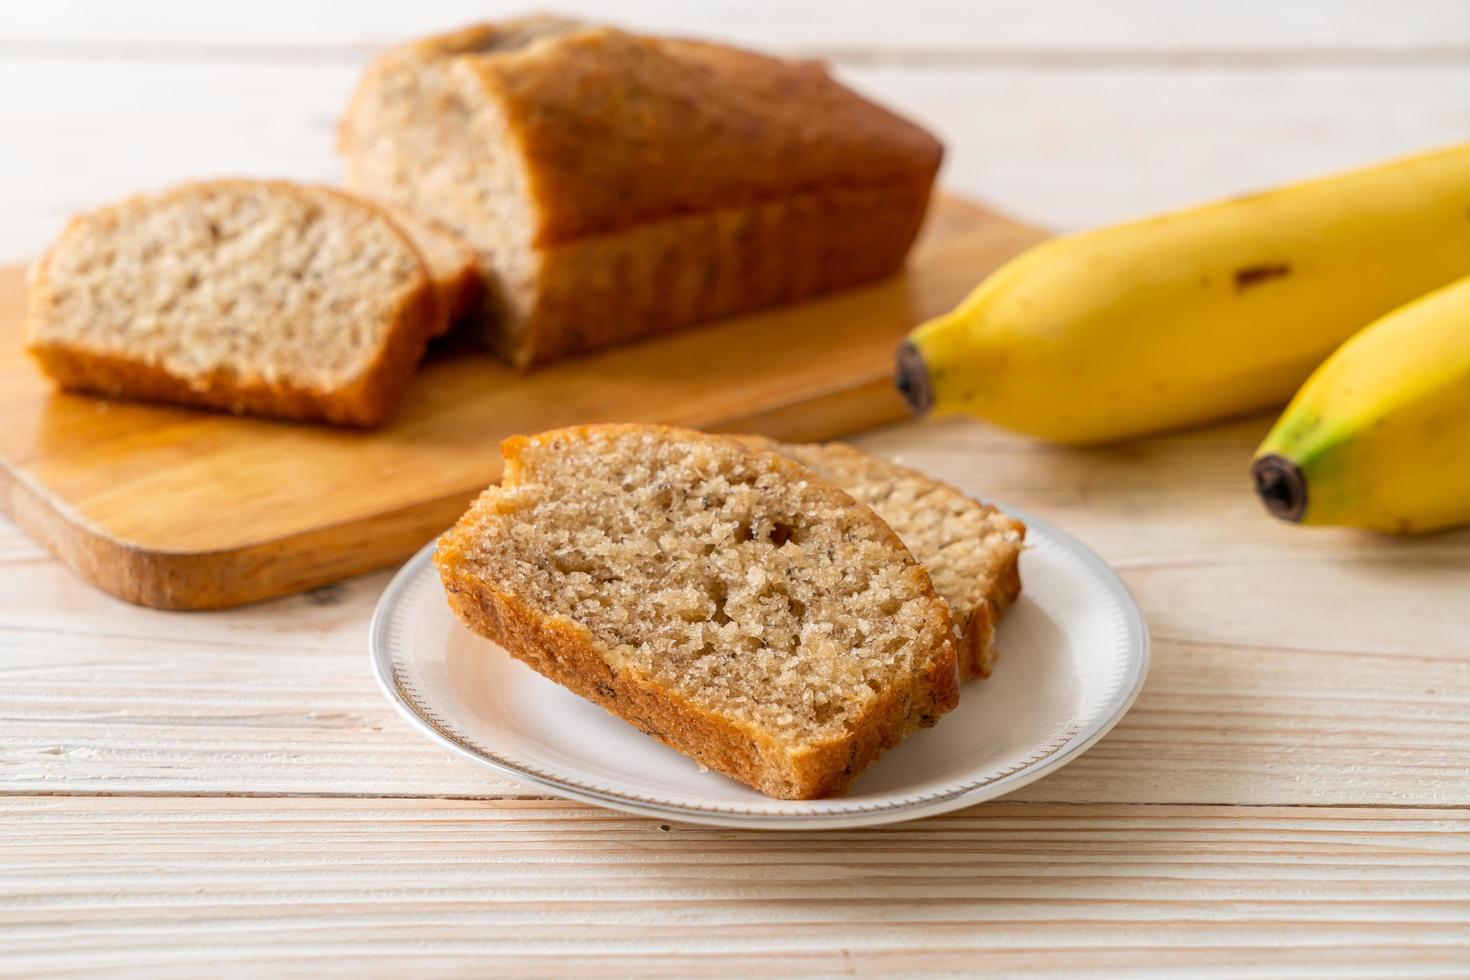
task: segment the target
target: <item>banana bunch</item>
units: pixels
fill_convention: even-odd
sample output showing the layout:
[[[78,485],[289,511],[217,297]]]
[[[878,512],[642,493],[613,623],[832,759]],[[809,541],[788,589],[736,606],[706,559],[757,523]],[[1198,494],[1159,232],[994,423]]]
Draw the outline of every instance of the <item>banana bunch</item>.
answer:
[[[896,384],[916,412],[972,414],[1012,429],[1065,444],[1100,443],[1283,405],[1320,366],[1260,451],[1254,470],[1258,491],[1273,514],[1295,520],[1407,531],[1470,520],[1470,284],[1424,295],[1470,275],[1470,148],[1468,144],[1354,172],[1047,242],[999,268],[950,313],[917,327],[898,351]],[[1334,349],[1373,323],[1326,364]]]

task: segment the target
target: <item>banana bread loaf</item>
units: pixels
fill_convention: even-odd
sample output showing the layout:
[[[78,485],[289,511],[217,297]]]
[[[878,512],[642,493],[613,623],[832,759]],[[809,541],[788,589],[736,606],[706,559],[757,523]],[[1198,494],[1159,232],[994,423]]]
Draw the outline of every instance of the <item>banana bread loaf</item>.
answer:
[[[390,50],[365,74],[339,133],[349,187],[429,216],[453,228],[477,249],[487,280],[489,340],[508,360],[522,367],[567,354],[588,351],[735,312],[785,302],[882,277],[898,269],[922,221],[942,150],[928,132],[846,89],[816,63],[776,59],[711,43],[650,37],[543,16],[481,25]]]

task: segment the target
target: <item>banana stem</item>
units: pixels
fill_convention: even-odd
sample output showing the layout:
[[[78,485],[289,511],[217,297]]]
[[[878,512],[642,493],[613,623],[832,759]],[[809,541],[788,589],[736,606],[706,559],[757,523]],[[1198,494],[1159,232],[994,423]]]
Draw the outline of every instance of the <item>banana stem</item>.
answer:
[[[1274,454],[1267,454],[1253,461],[1251,471],[1256,493],[1270,514],[1285,521],[1300,522],[1304,514],[1307,503],[1307,485],[1305,477],[1298,465],[1287,458]]]
[[[905,341],[897,348],[895,368],[895,386],[915,416],[926,415],[932,408],[935,401],[928,369],[918,348],[911,342]]]

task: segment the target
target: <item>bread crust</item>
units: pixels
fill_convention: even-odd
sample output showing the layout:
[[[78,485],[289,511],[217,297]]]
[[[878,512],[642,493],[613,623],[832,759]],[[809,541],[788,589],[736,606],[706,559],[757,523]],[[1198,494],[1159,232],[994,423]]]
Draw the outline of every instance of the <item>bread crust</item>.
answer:
[[[908,685],[892,685],[843,737],[793,752],[758,729],[743,726],[699,706],[626,666],[614,666],[604,657],[592,632],[565,617],[542,614],[519,598],[476,575],[464,556],[472,543],[463,522],[440,538],[435,557],[452,611],[475,632],[492,640],[534,669],[698,762],[780,799],[809,799],[841,794],[877,756],[914,730],[932,725],[958,702],[958,672],[946,605],[935,594],[921,566],[910,558],[913,572],[945,623],[939,648]],[[750,449],[732,438],[699,434],[749,454],[758,453],[793,479],[813,481],[813,474],[778,455]],[[663,426],[579,426],[541,434],[538,438],[580,438],[593,428],[668,433],[686,432]],[[504,482],[516,482],[526,437],[512,437],[501,444],[505,457]],[[839,488],[817,480],[822,490],[860,507]],[[907,554],[897,537],[884,524],[881,529],[894,547]]]
[[[422,255],[406,231],[383,208],[333,188],[297,185],[285,181],[224,180],[183,184],[164,194],[185,194],[204,187],[268,187],[276,191],[323,194],[377,214],[419,260],[419,276],[402,294],[390,313],[390,323],[367,370],[343,387],[328,389],[247,375],[223,368],[202,375],[182,376],[148,360],[50,342],[41,337],[42,298],[52,287],[48,275],[50,263],[72,228],[95,216],[155,198],[154,194],[134,196],[92,215],[75,218],[37,264],[30,285],[26,327],[27,349],[43,371],[65,389],[138,399],[160,401],[298,420],[324,420],[339,424],[370,427],[383,423],[394,410],[412,379],[429,337],[439,331],[442,314]]]
[[[821,188],[857,188],[931,182],[942,158],[942,146],[930,133],[837,83],[819,61],[781,59],[714,43],[638,35],[607,27],[589,26],[504,53],[460,55],[461,64],[477,78],[485,96],[497,104],[526,161],[533,198],[533,245],[543,247],[692,213],[754,205]]]
[[[687,327],[704,321],[869,282],[897,271],[920,228],[943,150],[927,131],[843,87],[816,62],[783,60],[706,42],[650,37],[570,22],[531,19],[476,26],[403,45],[385,54],[367,71],[343,121],[339,140],[352,186],[386,200],[432,214],[476,244],[486,268],[489,345],[519,368]],[[436,209],[435,190],[409,185],[365,163],[390,140],[412,141],[375,122],[377,101],[401,97],[431,65],[453,78],[457,111],[496,120],[524,175],[524,196],[510,253],[495,245],[490,229],[471,227],[448,201]]]
[[[926,182],[855,188],[831,188],[797,193],[779,200],[677,216],[543,249],[535,286],[536,298],[516,336],[491,330],[491,344],[520,370],[576,354],[677,331],[696,323],[809,298],[880,279],[900,268],[923,220],[931,187]]]
[[[964,679],[982,679],[990,676],[998,655],[998,649],[994,638],[1000,619],[1020,595],[1022,584],[1019,568],[1019,557],[1022,549],[1020,543],[996,555],[992,568],[993,580],[983,602],[978,602],[971,606],[961,645],[960,668]]]

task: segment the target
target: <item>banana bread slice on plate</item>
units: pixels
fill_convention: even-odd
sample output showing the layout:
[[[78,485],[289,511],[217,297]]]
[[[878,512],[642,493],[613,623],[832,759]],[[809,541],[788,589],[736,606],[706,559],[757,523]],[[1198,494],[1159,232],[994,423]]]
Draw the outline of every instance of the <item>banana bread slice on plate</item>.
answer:
[[[538,671],[694,759],[777,798],[802,799],[838,795],[883,751],[913,731],[931,725],[958,703],[957,669],[950,614],[926,574],[891,530],[868,508],[779,454],[749,448],[735,439],[658,426],[594,425],[506,440],[503,484],[488,489],[439,543],[435,559],[452,609],[462,621]]]
[[[989,676],[996,656],[995,631],[1000,617],[1021,593],[1019,558],[1024,545],[1025,524],[921,472],[841,444],[784,444],[759,436],[741,436],[746,444],[780,453],[795,460],[873,509],[894,531],[927,570],[938,594],[950,604],[955,625],[961,672],[964,680]]]

